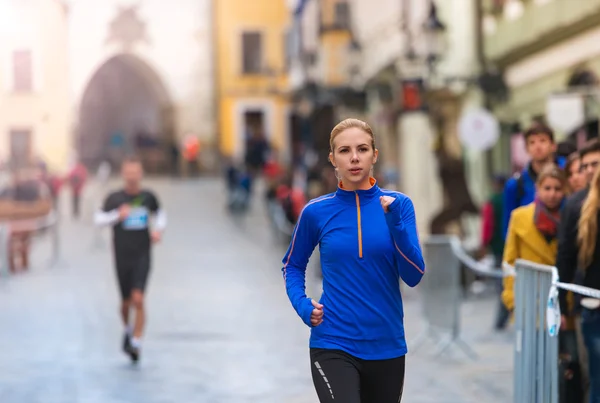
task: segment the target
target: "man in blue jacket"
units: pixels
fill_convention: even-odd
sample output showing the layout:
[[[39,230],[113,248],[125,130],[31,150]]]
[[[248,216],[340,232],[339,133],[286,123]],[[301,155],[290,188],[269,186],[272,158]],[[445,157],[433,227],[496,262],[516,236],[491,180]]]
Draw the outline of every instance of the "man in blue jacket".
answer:
[[[510,216],[513,210],[517,208],[532,203],[535,197],[535,184],[538,174],[544,165],[548,163],[554,162],[562,168],[564,167],[565,159],[561,157],[555,159],[555,154],[557,147],[554,138],[553,131],[547,126],[536,124],[524,133],[527,152],[530,158],[530,161],[523,171],[513,176],[505,185],[503,203],[504,207],[503,220],[503,229],[504,237],[506,237]]]

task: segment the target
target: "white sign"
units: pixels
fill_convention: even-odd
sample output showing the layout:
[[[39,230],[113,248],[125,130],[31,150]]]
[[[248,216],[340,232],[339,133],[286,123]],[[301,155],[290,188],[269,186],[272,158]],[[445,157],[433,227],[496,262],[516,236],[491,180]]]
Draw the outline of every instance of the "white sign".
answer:
[[[558,336],[560,330],[561,322],[561,314],[559,302],[558,298],[559,296],[557,287],[558,275],[555,269],[553,275],[552,285],[550,289],[547,303],[546,316],[546,321],[547,329],[549,336],[554,337]]]
[[[574,131],[585,123],[585,106],[583,97],[578,94],[559,94],[548,97],[546,105],[546,114],[547,120],[551,127],[562,132],[568,133]]]
[[[480,108],[470,110],[463,114],[458,124],[459,138],[462,144],[469,149],[476,151],[484,151],[494,146],[498,139],[500,132],[500,127],[498,121],[491,113],[484,109]]]

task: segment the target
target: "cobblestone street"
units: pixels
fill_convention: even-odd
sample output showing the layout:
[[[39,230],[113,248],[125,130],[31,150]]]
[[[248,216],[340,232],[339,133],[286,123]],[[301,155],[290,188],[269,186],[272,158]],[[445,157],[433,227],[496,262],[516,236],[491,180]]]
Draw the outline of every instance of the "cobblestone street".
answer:
[[[151,180],[147,183],[158,195],[169,216],[169,227],[162,243],[155,248],[153,267],[148,289],[148,324],[140,365],[132,366],[120,350],[122,330],[118,314],[118,294],[113,270],[108,231],[102,233],[102,242],[98,243],[90,219],[92,200],[96,205],[101,201],[89,193],[85,218],[75,223],[67,214],[69,205],[63,205],[61,227],[62,259],[56,267],[47,267],[48,239],[40,238],[34,246],[34,266],[30,272],[0,279],[0,403],[316,403],[308,360],[308,330],[296,315],[288,302],[280,270],[284,249],[275,245],[258,196],[251,214],[242,221],[236,222],[226,213],[222,183],[216,180],[203,179],[196,181]],[[496,301],[480,298],[463,304],[463,338],[481,355],[473,362],[458,351],[450,357],[431,358],[429,343],[407,357],[407,377],[403,401],[410,403],[504,403],[512,399],[512,332],[494,334],[492,327]],[[405,294],[406,325],[409,341],[423,328],[417,288]],[[315,275],[311,273],[309,289],[314,297],[318,286]]]

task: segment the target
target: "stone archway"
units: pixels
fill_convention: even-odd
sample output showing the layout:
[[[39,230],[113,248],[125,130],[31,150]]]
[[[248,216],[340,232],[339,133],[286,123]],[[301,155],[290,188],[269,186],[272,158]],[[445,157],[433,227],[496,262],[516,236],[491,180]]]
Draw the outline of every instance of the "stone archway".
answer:
[[[79,109],[76,144],[79,157],[89,168],[94,169],[103,161],[108,160],[116,167],[127,153],[136,153],[142,158],[147,169],[156,172],[167,170],[171,155],[171,151],[175,136],[172,101],[159,76],[150,66],[136,56],[125,54],[112,57],[100,66],[90,79],[83,94]]]

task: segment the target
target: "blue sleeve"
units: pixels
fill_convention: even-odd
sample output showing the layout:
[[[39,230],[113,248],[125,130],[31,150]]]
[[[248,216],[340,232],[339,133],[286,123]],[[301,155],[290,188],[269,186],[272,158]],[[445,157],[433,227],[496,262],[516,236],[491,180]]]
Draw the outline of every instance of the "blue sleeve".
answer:
[[[507,182],[504,189],[503,196],[503,221],[502,225],[504,239],[506,239],[511,214],[513,210],[517,208],[516,194],[517,188],[517,182],[514,178],[510,178]]]
[[[292,305],[305,324],[311,327],[310,318],[313,310],[313,306],[310,298],[306,296],[305,285],[305,274],[307,265],[310,257],[318,242],[318,229],[315,218],[310,210],[310,206],[306,206],[303,210],[299,218],[293,233],[291,243],[282,261],[283,265],[282,271],[286,286],[286,291]]]
[[[389,206],[388,211],[385,215],[387,225],[392,235],[397,253],[398,270],[400,278],[410,287],[415,287],[420,281],[425,271],[425,265],[418,237],[414,207],[412,201],[407,197],[402,198],[396,197],[396,200]]]

